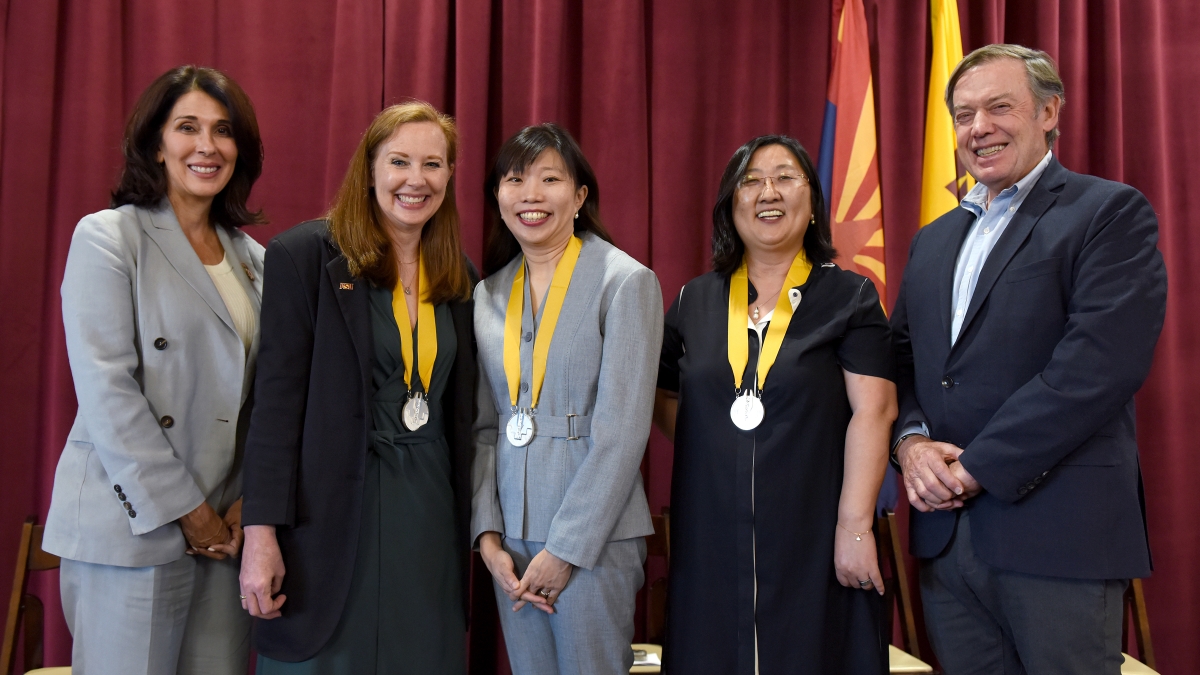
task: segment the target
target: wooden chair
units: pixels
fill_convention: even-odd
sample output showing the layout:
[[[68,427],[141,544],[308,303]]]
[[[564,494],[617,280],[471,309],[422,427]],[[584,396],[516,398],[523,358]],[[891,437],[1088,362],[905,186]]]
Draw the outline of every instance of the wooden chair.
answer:
[[[647,598],[646,643],[636,643],[632,645],[636,655],[640,652],[656,655],[661,663],[662,653],[662,643],[665,636],[665,619],[667,578],[658,578],[650,583]],[[661,557],[669,564],[670,546],[670,525],[669,508],[664,508],[661,515],[652,516],[654,534],[646,537],[647,555]],[[631,668],[630,673],[661,673],[661,667],[653,665],[636,665]]]
[[[1141,579],[1132,579],[1124,597],[1124,624],[1122,649],[1125,661],[1122,667],[1122,675],[1146,675],[1157,674],[1154,650],[1151,640],[1143,587]],[[1141,660],[1135,659],[1127,653],[1130,632],[1133,636]]]
[[[898,607],[901,620],[901,633],[903,649],[889,644],[889,665],[891,673],[934,673],[934,668],[921,660],[917,624],[903,551],[894,513],[888,512],[876,519],[877,539],[881,561],[886,563],[886,570],[882,570],[885,584],[884,605],[886,634],[890,636],[892,632],[893,607]]]
[[[14,579],[0,653],[0,665],[5,673],[25,673],[42,668],[44,653],[43,649],[44,609],[42,602],[36,597],[25,592],[30,571],[57,569],[61,559],[42,550],[43,526],[37,524],[37,517],[29,516],[23,525],[17,555]],[[14,671],[18,626],[23,623],[23,666],[21,670]],[[53,672],[68,673],[70,669],[53,668],[40,671],[43,675]]]

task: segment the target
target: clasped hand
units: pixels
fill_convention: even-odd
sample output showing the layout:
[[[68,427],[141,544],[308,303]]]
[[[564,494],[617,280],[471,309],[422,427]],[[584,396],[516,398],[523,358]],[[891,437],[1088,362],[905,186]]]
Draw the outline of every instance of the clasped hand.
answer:
[[[933,441],[924,436],[914,435],[905,439],[897,449],[897,457],[902,469],[904,484],[909,502],[919,511],[949,510],[962,507],[965,501],[981,492],[982,487],[958,460],[963,450],[952,444]]]
[[[186,553],[190,555],[199,555],[217,560],[238,556],[243,542],[243,532],[241,526],[241,514],[242,500],[238,499],[227,511],[222,519],[206,501],[178,520],[188,546]]]
[[[554,604],[570,580],[574,566],[544,549],[534,556],[521,578],[517,578],[512,558],[502,547],[499,534],[495,532],[486,532],[480,536],[479,545],[480,553],[492,576],[513,602],[513,611],[517,611],[529,604],[549,614],[555,613]]]

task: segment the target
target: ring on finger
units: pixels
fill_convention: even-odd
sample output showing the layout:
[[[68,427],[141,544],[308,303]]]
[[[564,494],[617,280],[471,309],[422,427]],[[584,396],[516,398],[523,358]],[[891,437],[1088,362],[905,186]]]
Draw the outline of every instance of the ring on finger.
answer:
[[[865,589],[871,586],[872,582],[869,580],[858,580],[858,584],[860,588]]]
[[[547,589],[544,588],[538,591],[538,593],[541,597],[548,599],[550,598],[551,592]]]

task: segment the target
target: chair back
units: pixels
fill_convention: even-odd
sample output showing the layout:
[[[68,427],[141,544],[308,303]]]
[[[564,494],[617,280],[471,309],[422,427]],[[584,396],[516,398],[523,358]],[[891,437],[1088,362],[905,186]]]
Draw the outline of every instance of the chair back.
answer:
[[[59,567],[61,559],[42,550],[43,526],[37,524],[36,516],[29,516],[23,524],[18,549],[13,583],[2,642],[0,646],[0,667],[5,674],[14,672],[18,627],[23,624],[24,646],[23,668],[17,672],[22,673],[42,667],[44,654],[43,642],[44,622],[44,608],[40,599],[26,593],[29,572],[54,569]]]
[[[1139,660],[1151,669],[1156,669],[1156,661],[1151,638],[1142,581],[1141,579],[1132,579],[1124,597],[1125,613],[1125,629],[1122,634],[1123,638],[1122,652],[1128,652],[1128,641],[1131,632],[1137,645]]]
[[[921,658],[917,624],[907,569],[903,554],[903,550],[894,512],[889,511],[876,518],[877,539],[881,561],[886,569],[881,570],[885,583],[884,606],[887,634],[892,635],[891,627],[895,612],[893,608],[898,607],[901,623],[901,633],[904,651],[919,659]]]
[[[650,582],[646,599],[647,612],[646,621],[646,643],[661,645],[665,636],[665,624],[667,580],[664,576]],[[646,537],[647,556],[663,557],[669,570],[670,542],[670,521],[669,508],[664,508],[661,515],[652,515],[654,534]]]

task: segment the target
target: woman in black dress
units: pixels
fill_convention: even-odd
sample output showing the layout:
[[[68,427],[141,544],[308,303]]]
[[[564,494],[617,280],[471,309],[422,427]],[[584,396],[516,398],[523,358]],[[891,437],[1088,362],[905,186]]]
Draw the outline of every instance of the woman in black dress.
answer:
[[[897,412],[887,320],[871,280],[836,267],[825,204],[811,159],[794,138],[764,135],[739,148],[725,169],[713,217],[713,271],[687,283],[667,314],[655,409],[655,421],[675,444],[671,507],[671,561],[665,658],[671,673],[752,675],[756,673],[878,674],[887,672],[887,642],[881,632],[881,580],[872,528],[875,501],[885,472],[890,429]]]
[[[246,451],[244,520],[246,537],[241,574],[242,604],[254,617],[259,675],[435,673],[445,675],[465,674],[465,586],[475,377],[471,267],[461,249],[453,179],[458,139],[453,122],[426,103],[412,102],[385,108],[365,132],[327,219],[304,223],[276,237],[267,249],[257,399]]]

